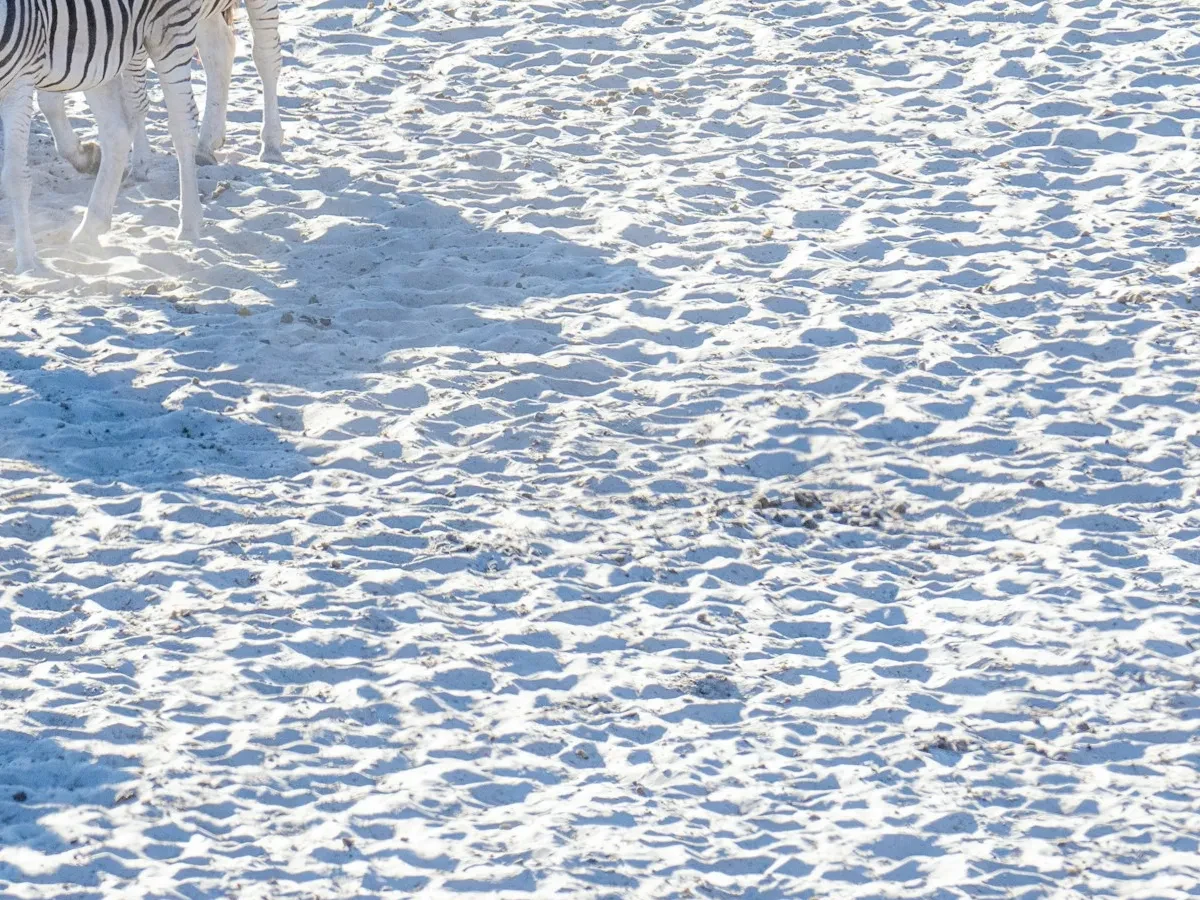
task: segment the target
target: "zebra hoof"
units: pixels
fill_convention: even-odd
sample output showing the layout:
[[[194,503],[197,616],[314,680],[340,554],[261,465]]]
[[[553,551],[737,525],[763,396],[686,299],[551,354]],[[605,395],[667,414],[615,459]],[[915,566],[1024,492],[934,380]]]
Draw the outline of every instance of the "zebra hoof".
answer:
[[[198,148],[195,155],[196,164],[199,166],[214,166],[220,164],[216,156],[215,151],[205,148]]]
[[[79,153],[69,161],[79,173],[93,176],[98,173],[101,161],[101,149],[98,143],[90,141],[79,144]]]
[[[196,245],[201,239],[201,225],[189,223],[187,224],[181,223],[179,228],[176,233],[176,240],[181,243]]]
[[[85,219],[72,235],[71,242],[72,247],[86,252],[99,249],[100,244],[99,237],[108,230],[107,226],[99,226]]]
[[[32,278],[48,278],[52,277],[51,271],[42,263],[38,257],[35,256],[29,259],[18,260],[14,274]]]

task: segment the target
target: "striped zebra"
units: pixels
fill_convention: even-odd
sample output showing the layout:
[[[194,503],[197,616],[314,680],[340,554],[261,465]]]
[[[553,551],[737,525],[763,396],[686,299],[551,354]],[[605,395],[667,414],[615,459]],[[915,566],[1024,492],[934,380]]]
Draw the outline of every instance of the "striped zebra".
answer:
[[[253,56],[263,87],[262,161],[282,162],[282,129],[278,106],[278,85],[282,56],[279,34],[278,0],[200,0],[201,16],[196,35],[196,43],[208,77],[207,100],[197,148],[197,162],[201,165],[217,164],[216,153],[225,143],[228,105],[236,45],[233,18],[238,2],[244,2],[251,25]],[[148,100],[146,89],[146,54],[138,51],[125,70],[125,97],[134,130],[131,174],[140,181],[147,176],[152,154],[145,129]],[[99,147],[91,142],[81,143],[68,123],[62,94],[39,95],[39,104],[50,125],[58,152],[80,172],[94,174],[98,169],[100,158]]]
[[[168,108],[169,128],[178,157],[180,181],[180,239],[198,237],[202,219],[195,160],[197,111],[189,77],[201,0],[6,0],[0,19],[0,120],[4,128],[5,150],[0,179],[12,205],[17,271],[40,269],[30,221],[31,176],[28,161],[28,146],[35,91],[53,94],[83,91],[96,119],[101,151],[99,171],[84,218],[71,240],[90,245],[111,226],[112,213],[132,139],[120,75],[139,48],[144,49],[160,75]]]

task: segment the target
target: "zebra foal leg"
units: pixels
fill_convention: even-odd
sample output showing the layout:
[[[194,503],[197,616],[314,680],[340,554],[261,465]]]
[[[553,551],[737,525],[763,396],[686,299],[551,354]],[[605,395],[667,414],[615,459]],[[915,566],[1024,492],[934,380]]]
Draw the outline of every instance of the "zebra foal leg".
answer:
[[[94,246],[99,236],[109,230],[114,206],[121,184],[125,161],[128,157],[132,136],[124,105],[122,80],[118,76],[94,89],[84,93],[96,119],[101,148],[99,170],[84,219],[74,233],[72,241],[84,247]]]
[[[34,85],[30,82],[18,80],[0,98],[0,121],[3,125],[5,146],[3,166],[0,170],[0,180],[9,198],[12,211],[17,272],[36,273],[42,269],[38,258],[30,221],[31,175],[28,162],[28,147],[33,108]]]
[[[51,129],[57,153],[67,161],[80,173],[93,175],[98,172],[100,163],[100,146],[94,142],[80,142],[68,120],[65,107],[65,95],[61,93],[38,91],[37,96],[38,106],[46,119]]]

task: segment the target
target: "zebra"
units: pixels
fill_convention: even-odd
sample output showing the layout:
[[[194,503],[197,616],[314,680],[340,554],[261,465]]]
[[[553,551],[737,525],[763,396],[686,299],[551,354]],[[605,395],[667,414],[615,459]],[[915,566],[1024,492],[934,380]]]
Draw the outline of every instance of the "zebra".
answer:
[[[201,16],[196,35],[196,44],[209,79],[206,104],[196,153],[198,165],[217,164],[216,151],[224,146],[229,96],[235,52],[234,13],[239,2],[245,3],[252,30],[253,57],[263,86],[263,117],[260,159],[266,162],[282,162],[282,132],[278,104],[278,83],[282,58],[279,30],[278,0],[201,0]],[[125,69],[125,97],[134,132],[131,174],[135,180],[145,180],[152,155],[145,128],[148,99],[146,89],[146,54],[139,50]],[[92,142],[79,142],[68,121],[62,94],[38,94],[39,106],[50,125],[58,153],[82,173],[95,175],[100,161],[99,146]]]
[[[112,213],[132,139],[122,89],[121,71],[142,47],[162,77],[172,139],[178,157],[180,184],[180,239],[198,239],[202,218],[195,160],[197,111],[189,77],[201,0],[7,0],[0,16],[0,120],[4,128],[5,148],[0,178],[12,208],[17,271],[41,270],[30,222],[31,177],[27,155],[35,92],[84,92],[97,122],[101,154],[96,182],[84,217],[71,241],[92,246],[111,225]]]

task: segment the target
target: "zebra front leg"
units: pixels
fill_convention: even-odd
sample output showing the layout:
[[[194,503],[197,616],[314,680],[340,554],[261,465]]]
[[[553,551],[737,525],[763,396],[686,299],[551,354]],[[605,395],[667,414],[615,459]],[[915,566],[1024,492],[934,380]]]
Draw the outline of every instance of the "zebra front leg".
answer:
[[[146,81],[147,54],[140,48],[127,66],[122,76],[123,88],[123,97],[127,119],[130,123],[133,131],[133,148],[129,176],[135,181],[144,181],[148,180],[153,157],[145,127],[149,104]]]
[[[282,61],[282,51],[279,33],[278,0],[246,0],[246,6],[252,29],[252,49],[255,65],[263,85],[263,100],[264,104],[260,159],[265,162],[282,163],[284,159],[282,150],[283,134],[278,103],[278,83]]]
[[[37,94],[38,105],[50,127],[58,154],[82,174],[95,175],[99,169],[101,153],[99,145],[91,141],[81,143],[70,124],[66,114],[64,94],[56,92],[39,92]]]
[[[121,78],[114,78],[84,94],[96,120],[101,149],[100,167],[84,219],[73,235],[72,242],[86,249],[96,245],[100,235],[106,233],[111,226],[112,213],[122,180],[125,162],[128,157],[132,138],[123,103]]]
[[[155,65],[160,77],[168,110],[168,126],[178,160],[180,188],[180,222],[178,239],[195,242],[199,239],[202,221],[196,162],[197,130],[197,112],[187,64],[172,66],[165,61],[155,57]]]
[[[200,165],[214,165],[218,163],[216,153],[225,143],[227,113],[236,46],[236,41],[233,27],[225,19],[222,14],[207,16],[200,24],[197,31],[197,44],[207,77],[207,90],[204,116],[200,131],[196,162]]]
[[[3,125],[5,150],[0,179],[9,198],[12,211],[17,272],[36,273],[42,270],[37,254],[30,221],[31,176],[28,161],[28,148],[35,90],[31,82],[18,81],[10,87],[0,100],[0,121]]]

